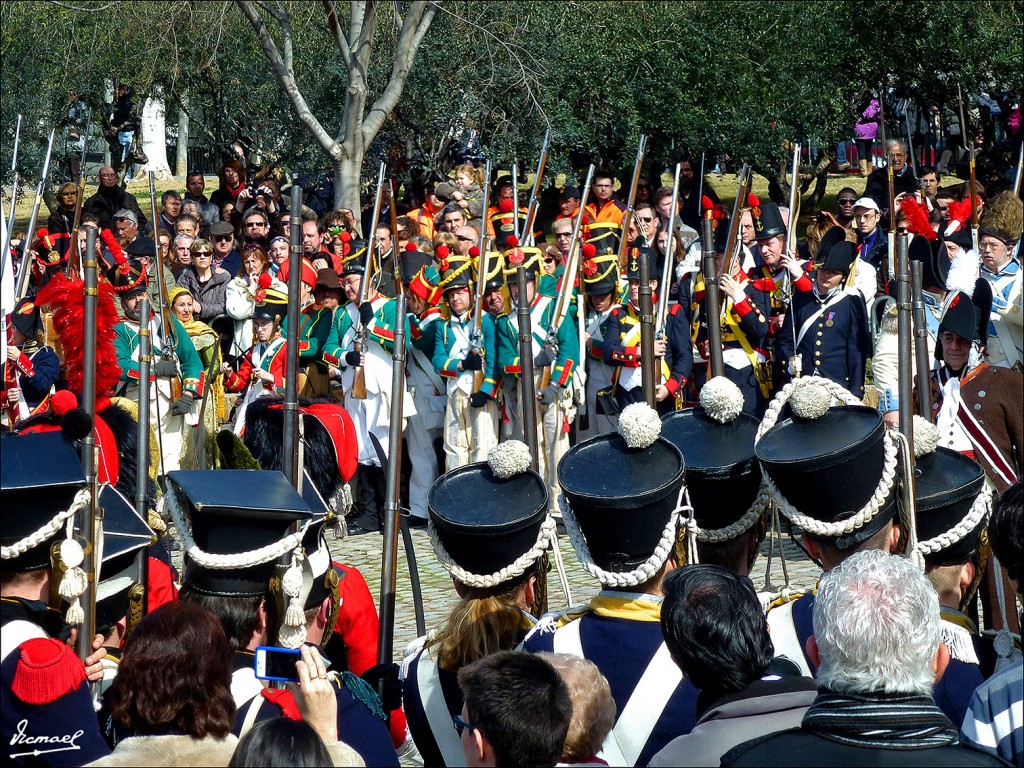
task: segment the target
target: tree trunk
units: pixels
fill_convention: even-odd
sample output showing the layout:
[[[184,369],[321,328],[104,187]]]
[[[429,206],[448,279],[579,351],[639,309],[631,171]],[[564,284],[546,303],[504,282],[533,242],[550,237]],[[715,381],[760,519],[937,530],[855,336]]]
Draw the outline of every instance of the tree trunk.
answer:
[[[146,99],[141,116],[142,148],[148,158],[148,162],[138,167],[135,178],[143,178],[152,170],[157,179],[168,180],[173,177],[168,163],[166,143],[166,125],[165,102],[160,88],[155,88],[153,94]]]
[[[348,152],[343,143],[341,156],[333,162],[334,178],[334,209],[347,208],[355,214],[356,222],[360,221],[361,202],[360,195],[360,174],[362,162],[362,152]]]
[[[177,144],[175,174],[177,176],[185,176],[188,171],[189,118],[185,108],[187,108],[187,99],[183,96],[181,101],[184,108],[179,107],[178,114],[177,137]]]

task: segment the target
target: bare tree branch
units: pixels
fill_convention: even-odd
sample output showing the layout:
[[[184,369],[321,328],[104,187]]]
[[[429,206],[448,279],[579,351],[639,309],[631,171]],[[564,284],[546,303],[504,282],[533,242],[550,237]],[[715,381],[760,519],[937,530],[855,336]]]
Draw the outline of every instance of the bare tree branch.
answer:
[[[49,3],[63,8],[77,12],[90,13],[99,13],[117,4],[116,2],[110,2],[105,4],[105,5],[93,7],[81,7],[61,2],[57,0],[48,0]]]
[[[276,19],[282,30],[283,48],[283,62],[289,73],[294,77],[292,35],[290,20],[288,13],[278,6],[269,0],[256,0],[260,7]]]
[[[396,45],[394,59],[388,85],[371,107],[363,122],[362,128],[364,140],[369,142],[380,129],[387,117],[398,103],[414,59],[420,45],[432,21],[436,9],[435,5],[424,0],[417,0],[411,7],[404,18],[399,39]]]
[[[323,0],[323,4],[327,15],[329,29],[341,56],[343,62],[348,69],[351,58],[351,51],[342,29],[337,13],[336,3],[332,0]]]
[[[320,146],[335,161],[340,155],[340,149],[334,139],[324,128],[312,112],[296,83],[293,70],[285,64],[277,45],[251,0],[236,0],[237,5],[254,30],[266,57],[273,69],[279,84],[284,91],[301,121],[310,131]],[[282,32],[287,50],[291,51],[291,28],[282,24]],[[283,15],[288,16],[283,10],[278,9]]]

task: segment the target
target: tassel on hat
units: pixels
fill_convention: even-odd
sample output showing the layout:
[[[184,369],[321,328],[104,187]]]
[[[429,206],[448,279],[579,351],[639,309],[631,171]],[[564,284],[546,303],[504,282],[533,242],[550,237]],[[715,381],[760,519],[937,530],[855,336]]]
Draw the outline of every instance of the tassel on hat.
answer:
[[[306,638],[305,618],[301,596],[303,584],[303,574],[302,563],[305,558],[300,545],[293,551],[291,563],[285,572],[281,580],[281,588],[287,600],[287,604],[282,627],[279,633],[279,641],[284,648],[297,648],[302,645]]]

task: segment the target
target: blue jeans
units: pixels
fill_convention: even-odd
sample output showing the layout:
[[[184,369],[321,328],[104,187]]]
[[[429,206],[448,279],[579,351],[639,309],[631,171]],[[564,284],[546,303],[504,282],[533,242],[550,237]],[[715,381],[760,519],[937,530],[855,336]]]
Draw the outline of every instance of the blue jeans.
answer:
[[[836,148],[836,165],[843,165],[849,163],[847,149],[848,141],[841,141]]]

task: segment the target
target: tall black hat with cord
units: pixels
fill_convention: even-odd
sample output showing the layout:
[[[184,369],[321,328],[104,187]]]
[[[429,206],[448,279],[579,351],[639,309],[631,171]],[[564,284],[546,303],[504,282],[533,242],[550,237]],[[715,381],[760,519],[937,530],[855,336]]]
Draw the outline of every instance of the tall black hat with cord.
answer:
[[[577,444],[562,457],[556,470],[562,491],[560,504],[564,521],[577,557],[589,574],[608,587],[637,587],[654,577],[673,553],[685,500],[683,455],[673,443],[661,436],[662,424],[656,410],[642,402],[629,405],[620,414],[617,432],[598,436]]]
[[[830,381],[816,376],[797,379],[784,387],[770,404],[755,439],[755,453],[761,464],[769,497],[787,519],[812,537],[828,542],[840,550],[849,550],[874,535],[897,515],[902,468],[908,465],[900,456],[906,443],[897,432],[886,429],[879,411],[862,405],[857,397]],[[907,530],[913,547],[913,520]],[[786,409],[791,415],[781,418]]]
[[[522,441],[510,440],[501,443],[490,452],[486,462],[473,463],[447,472],[435,481],[428,494],[428,531],[433,549],[440,563],[458,583],[478,589],[492,589],[518,578],[529,571],[546,551],[555,534],[556,525],[548,510],[548,493],[542,478],[530,468],[531,460],[529,449]]]
[[[697,543],[716,544],[731,541],[758,527],[760,539],[764,534],[763,518],[767,507],[767,496],[763,488],[761,468],[754,453],[754,438],[760,423],[756,418],[742,412],[743,396],[736,384],[721,376],[711,379],[701,388],[700,407],[688,407],[663,417],[662,435],[681,451],[686,465],[686,484],[691,511],[676,548],[680,562],[697,563]]]

